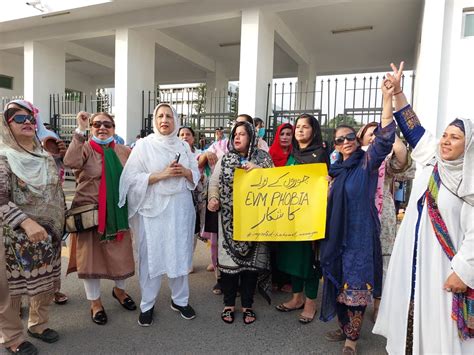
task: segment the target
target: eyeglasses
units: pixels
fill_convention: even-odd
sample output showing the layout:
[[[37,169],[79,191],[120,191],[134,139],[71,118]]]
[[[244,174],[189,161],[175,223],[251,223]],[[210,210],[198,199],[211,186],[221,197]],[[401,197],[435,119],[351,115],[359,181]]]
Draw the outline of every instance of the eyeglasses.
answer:
[[[109,121],[93,121],[91,124],[91,126],[97,129],[101,128],[102,124],[105,128],[109,129],[115,126],[113,122]]]
[[[32,115],[26,114],[21,114],[11,117],[8,121],[8,123],[11,123],[13,121],[18,124],[23,124],[28,120],[31,124],[35,125],[36,124],[36,120]]]
[[[335,139],[335,145],[342,145],[344,142],[346,140],[350,142],[355,141],[356,137],[356,134],[352,132],[353,133],[350,133],[345,136],[340,136],[336,138]]]

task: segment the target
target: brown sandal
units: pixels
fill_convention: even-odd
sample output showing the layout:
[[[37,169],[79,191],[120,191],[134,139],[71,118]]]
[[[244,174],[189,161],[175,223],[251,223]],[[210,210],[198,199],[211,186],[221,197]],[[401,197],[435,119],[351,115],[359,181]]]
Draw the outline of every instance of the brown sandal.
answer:
[[[68,297],[63,293],[59,292],[55,292],[54,295],[54,303],[59,304],[57,305],[62,305],[68,302]]]

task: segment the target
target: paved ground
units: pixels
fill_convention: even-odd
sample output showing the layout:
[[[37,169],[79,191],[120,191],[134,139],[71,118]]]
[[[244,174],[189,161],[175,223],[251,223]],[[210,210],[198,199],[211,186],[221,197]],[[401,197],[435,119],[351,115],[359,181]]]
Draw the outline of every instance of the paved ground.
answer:
[[[220,320],[220,312],[222,308],[222,296],[212,295],[211,289],[215,281],[213,274],[205,270],[209,259],[209,250],[204,243],[198,242],[195,257],[195,273],[190,275],[191,298],[190,302],[197,312],[197,318],[190,321],[182,319],[178,314],[170,309],[170,291],[165,281],[155,307],[155,322],[150,328],[143,328],[137,325],[138,311],[130,312],[121,307],[111,295],[113,283],[107,280],[102,283],[102,298],[109,320],[106,326],[99,326],[91,322],[89,307],[82,284],[75,274],[64,277],[62,291],[69,295],[69,302],[64,306],[52,305],[50,315],[50,326],[58,331],[62,337],[56,344],[47,344],[30,339],[40,350],[41,354],[149,354],[166,353],[209,354],[235,353],[296,354],[304,353],[319,354],[340,354],[343,343],[330,343],[324,340],[324,333],[336,327],[336,321],[325,323],[316,320],[307,325],[301,325],[297,320],[298,312],[283,314],[273,309],[275,305],[287,299],[288,294],[279,292],[274,294],[271,307],[260,296],[256,296],[255,305],[258,320],[253,325],[244,325],[239,312],[233,325],[227,325]],[[370,320],[372,308],[367,314],[358,348],[358,354],[386,354],[384,338],[371,334],[373,324]],[[138,302],[140,298],[137,276],[127,282],[127,292]],[[67,249],[63,248],[63,274],[67,261]],[[66,183],[66,191],[70,193],[74,187]],[[2,349],[0,354],[6,354]]]

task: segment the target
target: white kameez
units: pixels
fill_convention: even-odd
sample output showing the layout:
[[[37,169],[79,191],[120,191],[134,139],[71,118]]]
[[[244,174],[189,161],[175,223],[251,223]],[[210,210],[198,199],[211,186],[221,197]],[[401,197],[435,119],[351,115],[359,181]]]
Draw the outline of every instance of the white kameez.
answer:
[[[179,125],[176,113],[173,109],[175,124],[175,130],[168,136],[161,135],[155,127],[155,133],[139,140],[132,152],[123,170],[120,183],[120,204],[124,205],[126,196],[128,206],[130,226],[134,234],[141,240],[145,239],[146,243],[148,259],[148,274],[151,279],[165,274],[170,278],[175,278],[187,275],[191,266],[193,249],[193,239],[195,224],[195,210],[192,197],[192,192],[198,184],[200,177],[197,161],[190,149],[189,144],[180,140],[177,136]],[[184,177],[173,177],[148,185],[149,178],[152,173],[164,171],[169,164],[174,160],[176,152],[181,154],[179,163],[192,171],[192,183]],[[155,110],[155,117],[160,104]]]
[[[469,287],[474,288],[474,208],[450,192],[445,186],[441,185],[439,190],[438,201],[439,210],[447,227],[457,253],[451,263],[436,238],[425,203],[421,212],[418,239],[414,306],[413,343],[413,354],[474,354],[474,338],[463,342],[459,338],[456,323],[451,318],[452,294],[442,289],[447,278],[454,271]],[[428,164],[435,155],[437,143],[427,131],[417,145],[412,155],[413,159],[424,166],[422,172],[414,181],[409,204],[403,221],[398,232],[388,270],[377,320],[373,332],[387,338],[387,350],[389,354],[404,354],[405,350],[408,316],[410,301],[413,253],[415,240],[415,230],[418,217],[417,202],[426,190],[434,167]]]

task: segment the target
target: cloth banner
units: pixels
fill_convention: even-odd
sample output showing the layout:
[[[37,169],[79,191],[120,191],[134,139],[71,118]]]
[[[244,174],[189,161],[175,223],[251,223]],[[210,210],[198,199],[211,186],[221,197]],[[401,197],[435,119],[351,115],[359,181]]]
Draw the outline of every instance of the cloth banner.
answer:
[[[322,163],[318,163],[262,169],[255,169],[247,173],[242,169],[236,169],[234,177],[233,196],[234,240],[243,241],[310,241],[324,238],[325,234],[327,198],[328,183],[326,177],[328,173],[326,165]]]

